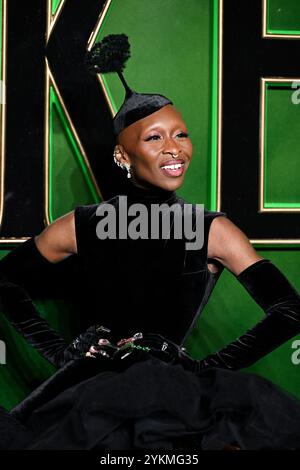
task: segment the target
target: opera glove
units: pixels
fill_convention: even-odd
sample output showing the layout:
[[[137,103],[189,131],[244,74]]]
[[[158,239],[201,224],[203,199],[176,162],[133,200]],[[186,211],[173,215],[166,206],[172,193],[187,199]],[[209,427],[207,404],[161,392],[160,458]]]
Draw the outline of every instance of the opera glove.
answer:
[[[73,344],[69,345],[59,334],[50,327],[46,320],[41,317],[28,293],[22,286],[26,283],[26,279],[34,274],[39,276],[43,276],[47,269],[51,268],[52,263],[42,256],[36,246],[34,239],[32,238],[10,252],[7,256],[0,261],[0,306],[1,310],[15,329],[45,358],[56,367],[60,367],[70,360],[80,357],[81,353]]]
[[[194,371],[201,371],[212,367],[236,370],[250,366],[300,332],[300,296],[281,271],[269,259],[262,259],[249,266],[236,277],[249,293],[265,312],[266,316],[243,335],[216,353],[209,355],[203,359],[195,363]]]
[[[53,273],[55,273],[55,265],[47,260],[40,252],[37,247],[33,236],[9,252],[5,257],[0,260],[0,278],[26,288],[32,286],[36,282],[40,280],[44,281],[44,279]]]

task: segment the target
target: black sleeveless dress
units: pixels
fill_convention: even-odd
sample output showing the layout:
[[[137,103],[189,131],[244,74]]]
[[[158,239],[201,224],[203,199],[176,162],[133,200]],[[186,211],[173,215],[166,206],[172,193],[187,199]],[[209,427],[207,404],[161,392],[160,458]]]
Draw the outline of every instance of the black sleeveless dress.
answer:
[[[78,255],[82,262],[88,295],[88,312],[96,312],[97,321],[107,325],[119,337],[125,337],[140,330],[160,333],[178,344],[182,344],[190,332],[197,316],[204,307],[221,272],[213,275],[207,266],[207,243],[210,224],[216,216],[226,216],[225,212],[215,212],[204,209],[203,246],[199,250],[187,250],[185,245],[186,237],[179,239],[172,238],[150,239],[110,239],[102,240],[97,237],[96,232],[100,217],[96,213],[99,204],[77,207],[75,211],[75,220]],[[146,191],[135,188],[127,194],[127,206],[140,203],[149,208],[156,204],[164,204],[170,207],[175,203],[182,207],[186,202],[173,193],[164,190],[144,194]],[[118,216],[120,200],[118,196],[106,202],[114,207]],[[135,216],[129,216],[127,222],[128,227]],[[194,208],[193,221],[195,217],[195,205],[190,205]],[[119,233],[119,227],[117,227],[117,237]]]
[[[200,373],[185,370],[180,364],[170,364],[150,354],[143,354],[139,360],[126,362],[122,368],[115,368],[112,363],[85,357],[69,362],[9,413],[0,409],[0,448],[25,449],[167,449],[221,449],[233,443],[242,449],[257,449],[300,448],[300,403],[266,380],[253,374],[211,368]],[[204,210],[203,246],[196,250],[187,250],[183,239],[114,239],[100,240],[96,234],[99,217],[96,212],[99,204],[87,206],[78,206],[75,211],[76,232],[78,255],[82,262],[86,293],[85,309],[82,313],[110,329],[116,339],[127,338],[138,332],[157,333],[181,346],[192,329],[197,317],[204,307],[221,273],[213,274],[208,269],[207,248],[209,230],[213,219],[226,213]],[[171,205],[177,203],[182,206],[185,202],[174,193],[163,191],[150,192],[134,189],[129,192],[127,204],[142,203],[149,207],[155,203]],[[120,199],[116,197],[108,201],[119,215]]]

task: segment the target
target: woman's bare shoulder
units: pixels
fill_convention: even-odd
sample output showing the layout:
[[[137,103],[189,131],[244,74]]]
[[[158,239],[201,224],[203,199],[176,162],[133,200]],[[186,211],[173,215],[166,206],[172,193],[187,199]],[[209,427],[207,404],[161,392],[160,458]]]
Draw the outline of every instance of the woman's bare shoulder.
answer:
[[[41,254],[51,262],[55,263],[60,261],[73,254],[77,253],[74,210],[73,210],[57,219],[45,228],[40,234],[35,237],[35,242]]]
[[[214,219],[211,224],[208,241],[208,257],[216,259],[234,274],[237,275],[253,263],[263,258],[256,252],[246,234],[235,224],[227,217],[223,216],[219,216]]]

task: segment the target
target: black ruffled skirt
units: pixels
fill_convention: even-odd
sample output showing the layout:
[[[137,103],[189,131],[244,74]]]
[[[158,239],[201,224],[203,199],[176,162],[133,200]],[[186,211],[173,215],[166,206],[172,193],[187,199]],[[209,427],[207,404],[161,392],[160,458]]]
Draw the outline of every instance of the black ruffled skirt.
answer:
[[[212,369],[197,373],[186,370],[179,364],[174,365],[142,352],[136,360],[123,361],[121,366],[102,359],[84,358],[69,362],[9,413],[0,409],[0,449],[82,449],[86,450],[141,449],[163,450],[186,449],[223,449],[230,444],[243,449],[300,449],[300,403],[267,380],[251,373]]]

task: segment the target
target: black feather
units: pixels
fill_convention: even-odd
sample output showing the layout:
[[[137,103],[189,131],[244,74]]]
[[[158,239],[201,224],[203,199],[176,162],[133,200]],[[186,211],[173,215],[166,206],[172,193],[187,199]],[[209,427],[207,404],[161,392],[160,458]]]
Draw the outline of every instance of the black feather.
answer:
[[[117,72],[121,72],[124,70],[126,62],[130,56],[130,46],[127,35],[123,34],[111,34],[104,37],[101,41],[96,43],[88,53],[86,54],[85,61],[86,66],[89,72],[95,74],[100,73]]]

